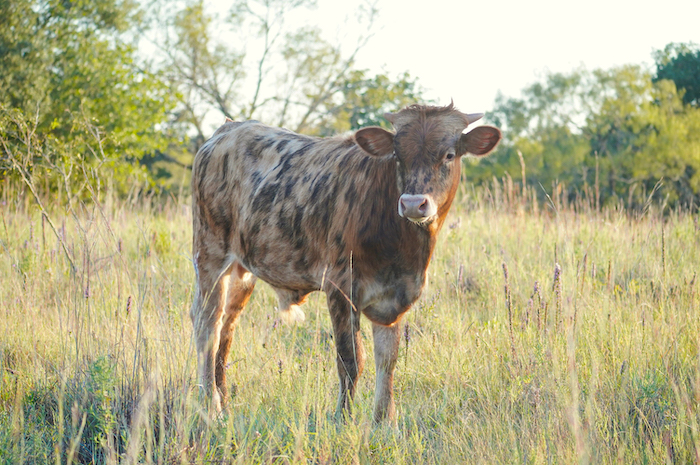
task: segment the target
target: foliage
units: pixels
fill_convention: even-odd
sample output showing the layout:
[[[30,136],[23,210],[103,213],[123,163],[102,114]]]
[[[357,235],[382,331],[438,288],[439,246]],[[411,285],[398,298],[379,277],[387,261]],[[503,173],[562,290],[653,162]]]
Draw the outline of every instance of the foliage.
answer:
[[[672,82],[665,80],[652,81],[651,75],[637,66],[626,66],[607,70],[586,71],[582,69],[567,73],[548,74],[543,82],[536,83],[523,90],[523,98],[507,98],[499,96],[490,119],[504,128],[505,140],[495,155],[468,170],[468,180],[483,182],[494,176],[510,176],[519,180],[526,167],[528,183],[535,186],[541,185],[543,194],[558,184],[565,185],[571,195],[594,189],[600,202],[610,202],[621,199],[633,206],[643,207],[651,193],[665,198],[672,204],[697,205],[700,198],[700,178],[697,173],[700,168],[700,110],[684,103]],[[519,151],[522,155],[523,166],[517,155]]]
[[[358,11],[357,21],[366,25],[368,32],[355,38],[354,48],[344,50],[340,42],[330,43],[317,26],[300,26],[290,18],[301,18],[314,4],[312,0],[280,1],[236,0],[226,15],[213,11],[212,6],[201,0],[188,2],[183,9],[172,11],[165,2],[155,3],[152,11],[153,25],[148,37],[162,52],[163,59],[155,65],[163,70],[179,102],[176,123],[182,132],[193,135],[190,149],[193,154],[211,132],[211,125],[218,126],[225,117],[232,119],[256,119],[272,125],[288,127],[297,132],[327,135],[333,130],[345,130],[356,127],[369,114],[374,122],[388,108],[394,110],[420,97],[420,91],[415,81],[406,74],[395,83],[383,74],[368,78],[367,72],[354,69],[355,58],[366,45],[371,36],[377,11],[371,3]],[[366,90],[370,95],[359,93]]]
[[[371,36],[376,10],[371,3],[358,10],[358,20],[367,25],[367,33],[356,38],[354,47],[349,50],[327,41],[316,26],[300,26],[292,19],[315,5],[313,0],[235,1],[225,16],[212,11],[212,6],[200,0],[179,4],[155,1],[143,5],[143,10],[131,0],[101,0],[94,2],[64,2],[57,0],[3,0],[2,7],[8,19],[0,25],[0,134],[4,147],[0,164],[4,176],[19,176],[19,168],[46,191],[77,189],[68,196],[80,195],[88,173],[126,195],[134,178],[151,180],[151,185],[172,190],[187,184],[192,156],[223,117],[260,120],[310,134],[323,134],[353,128],[370,117],[376,123],[382,113],[420,99],[420,88],[406,73],[393,84],[385,74],[372,77],[354,68],[354,60]],[[29,145],[33,156],[21,157]]]
[[[653,55],[656,65],[656,75],[654,78],[654,82],[661,80],[670,80],[674,82],[678,90],[683,90],[682,95],[683,103],[689,105],[700,107],[700,49],[696,44],[690,43],[686,44],[680,43],[669,43],[664,49],[655,51]]]
[[[325,135],[348,131],[354,131],[367,126],[380,126],[389,129],[390,125],[384,117],[384,113],[396,111],[411,104],[424,102],[423,91],[416,79],[411,77],[407,72],[393,80],[385,74],[377,74],[371,78],[366,70],[354,70],[348,77],[343,84],[341,92],[340,103],[332,109],[332,121],[327,125],[329,129]]]
[[[608,183],[608,192],[623,196],[633,197],[633,189],[641,187],[642,195],[636,202],[644,205],[645,198],[657,184],[662,185],[659,192],[673,204],[680,203],[684,205],[698,204],[700,191],[700,110],[683,104],[672,82],[660,81],[653,85],[646,79],[640,92],[630,92],[629,80],[614,96],[604,99],[600,112],[589,120],[587,135],[593,151],[601,156],[603,173]]]
[[[32,157],[24,160],[23,168],[32,173],[37,165],[44,165],[45,169],[61,168],[64,173],[71,173],[73,165],[84,165],[87,170],[100,166],[100,176],[107,180],[107,169],[115,183],[125,183],[131,175],[142,171],[132,162],[163,146],[164,139],[159,130],[170,108],[168,93],[158,77],[138,66],[134,47],[128,44],[126,34],[138,21],[136,5],[128,0],[103,0],[88,2],[66,2],[55,0],[2,0],[3,20],[0,24],[0,135],[5,145],[2,160],[4,176],[14,169],[10,158],[23,147],[26,138],[17,138],[17,126],[29,126],[39,150],[32,150]],[[51,177],[53,173],[41,171],[41,176]]]

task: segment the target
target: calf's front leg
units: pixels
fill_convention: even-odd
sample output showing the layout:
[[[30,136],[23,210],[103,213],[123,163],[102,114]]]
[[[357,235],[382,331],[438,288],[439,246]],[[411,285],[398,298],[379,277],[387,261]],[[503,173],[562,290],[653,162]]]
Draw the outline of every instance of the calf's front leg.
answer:
[[[363,369],[365,358],[364,350],[360,332],[360,313],[354,310],[351,304],[342,292],[335,290],[328,294],[328,304],[334,331],[334,337],[337,354],[337,366],[340,384],[336,415],[337,419],[342,419],[344,412],[351,413],[351,402],[354,397],[356,383]]]
[[[374,420],[378,423],[387,418],[392,423],[396,423],[396,417],[395,404],[393,394],[393,380],[394,372],[398,356],[400,339],[400,318],[391,327],[373,323],[374,352],[376,371],[375,403],[374,408]]]

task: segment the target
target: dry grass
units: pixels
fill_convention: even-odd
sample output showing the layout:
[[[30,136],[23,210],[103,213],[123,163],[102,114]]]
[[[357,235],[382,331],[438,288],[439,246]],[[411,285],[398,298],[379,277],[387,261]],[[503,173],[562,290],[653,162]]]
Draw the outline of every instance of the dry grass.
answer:
[[[306,305],[307,322],[301,327],[281,326],[274,311],[274,294],[260,283],[236,331],[229,377],[234,393],[230,414],[211,422],[199,404],[189,317],[193,280],[190,258],[190,208],[169,200],[157,207],[146,203],[111,201],[49,212],[67,252],[36,210],[8,202],[1,207],[0,242],[0,458],[6,463],[599,463],[667,463],[700,461],[698,342],[700,321],[697,275],[700,253],[697,217],[686,213],[632,215],[614,207],[598,213],[589,204],[568,205],[560,198],[538,208],[502,185],[499,190],[462,192],[441,236],[430,272],[430,285],[406,318],[397,374],[398,431],[371,423],[374,369],[370,359],[360,381],[354,417],[344,425],[333,421],[337,384],[333,341],[323,295],[315,294]],[[362,329],[371,355],[371,330],[366,321]],[[71,271],[66,253],[77,266]]]

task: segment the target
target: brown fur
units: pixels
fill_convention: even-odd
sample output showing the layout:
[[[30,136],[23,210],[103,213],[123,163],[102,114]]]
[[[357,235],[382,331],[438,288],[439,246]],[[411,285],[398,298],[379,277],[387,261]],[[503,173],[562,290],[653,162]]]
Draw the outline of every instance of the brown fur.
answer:
[[[299,306],[311,291],[325,290],[334,330],[340,386],[338,414],[348,409],[365,360],[359,329],[360,313],[372,320],[377,368],[375,419],[394,418],[393,373],[398,352],[398,322],[421,293],[436,238],[454,198],[459,181],[460,159],[464,147],[474,148],[474,154],[483,155],[494,147],[501,135],[496,128],[481,127],[463,136],[467,116],[450,107],[413,106],[389,117],[396,129],[395,135],[377,127],[358,131],[355,137],[311,138],[253,122],[226,122],[199,150],[193,166],[193,255],[197,279],[197,290],[191,313],[198,355],[199,380],[216,410],[220,409],[227,396],[225,372],[233,328],[259,277],[278,292],[280,310],[287,320],[304,319]],[[437,205],[437,216],[413,222],[399,216],[397,206],[401,195],[426,195]],[[451,150],[454,160],[444,158]]]

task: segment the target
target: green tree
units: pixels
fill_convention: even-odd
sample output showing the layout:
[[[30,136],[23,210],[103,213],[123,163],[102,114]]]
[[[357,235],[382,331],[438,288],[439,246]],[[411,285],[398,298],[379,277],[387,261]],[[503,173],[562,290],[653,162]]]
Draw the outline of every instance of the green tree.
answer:
[[[674,82],[678,90],[684,90],[682,97],[683,103],[695,106],[696,107],[700,106],[700,49],[696,44],[690,43],[686,44],[682,43],[670,43],[662,50],[657,50],[653,54],[656,65],[656,75],[654,78],[654,82],[666,79]]]
[[[648,113],[649,106],[652,102],[652,89],[651,76],[638,66],[626,66],[609,70],[597,70],[592,73],[595,78],[591,91],[596,97],[596,104],[593,111],[587,116],[587,122],[584,132],[590,144],[590,154],[599,156],[601,192],[604,198],[617,197],[626,198],[629,189],[636,181],[631,170],[644,143],[644,132],[649,130]]]
[[[32,156],[23,158],[24,168],[30,173],[43,162],[50,171],[43,174],[60,178],[64,184],[86,168],[97,165],[110,168],[110,180],[126,183],[129,176],[145,172],[132,162],[165,145],[158,126],[166,121],[168,112],[172,105],[166,88],[156,76],[144,70],[136,60],[136,49],[125,40],[138,21],[136,4],[129,0],[105,0],[70,2],[58,0],[1,0],[3,20],[0,24],[0,132],[5,146],[2,163],[6,169],[11,167],[10,158],[26,148],[26,137],[20,137],[24,124],[32,128],[35,141]],[[78,164],[84,164],[83,169],[72,169]]]
[[[371,3],[358,10],[357,21],[365,25],[368,32],[355,38],[354,45],[346,50],[340,44],[327,41],[318,27],[306,25],[300,28],[291,18],[303,16],[303,12],[315,5],[314,0],[235,0],[227,15],[217,14],[205,0],[193,0],[180,10],[172,11],[166,2],[155,3],[151,15],[153,21],[149,36],[162,53],[163,59],[157,64],[166,74],[179,103],[176,123],[192,136],[191,151],[195,152],[217,124],[227,117],[235,120],[255,119],[274,125],[287,127],[297,132],[322,135],[351,128],[361,121],[376,122],[383,111],[393,110],[421,95],[416,82],[406,74],[393,83],[383,74],[369,78],[366,71],[354,69],[355,59],[371,37],[377,11]]]
[[[629,161],[629,169],[632,181],[641,187],[642,195],[637,197],[639,203],[659,184],[662,193],[672,205],[679,204],[686,206],[698,205],[700,198],[700,108],[684,104],[681,95],[672,81],[658,81],[651,90],[651,99],[638,110],[637,136],[630,146],[638,152]]]
[[[583,68],[568,74],[562,73],[548,74],[543,82],[535,83],[524,89],[522,98],[508,98],[498,95],[492,112],[485,118],[503,129],[504,140],[495,154],[470,166],[466,173],[467,180],[479,183],[490,181],[494,176],[499,178],[507,174],[517,180],[521,179],[522,169],[518,152],[523,155],[529,182],[543,192],[539,186],[549,191],[553,183],[560,182],[566,184],[572,191],[584,185],[588,176],[588,164],[587,155],[591,148],[582,130],[592,105],[591,77]]]
[[[354,130],[367,126],[381,126],[389,129],[390,125],[383,115],[388,112],[393,112],[408,105],[424,101],[423,90],[415,79],[406,72],[394,79],[383,73],[369,76],[367,70],[353,70],[348,76],[340,89],[338,104],[333,107],[331,111],[332,120],[327,126],[330,133],[335,133]]]
[[[648,197],[656,188],[662,198],[667,198],[673,204],[690,205],[697,202],[700,170],[700,161],[698,123],[700,116],[700,110],[684,103],[673,82],[666,80],[652,81],[651,75],[640,68],[631,66],[605,71],[596,71],[598,85],[595,90],[602,97],[597,111],[589,116],[585,134],[590,141],[592,153],[599,154],[606,183],[606,194],[624,198],[634,205],[643,205]]]
[[[673,82],[668,80],[656,80],[639,66],[630,65],[606,70],[577,70],[569,74],[552,74],[525,89],[522,98],[498,97],[494,111],[489,118],[504,129],[505,139],[495,155],[470,168],[467,172],[468,180],[483,182],[506,173],[516,179],[520,178],[521,170],[518,153],[522,154],[526,166],[528,182],[535,186],[542,185],[547,192],[555,181],[565,183],[572,197],[594,185],[602,202],[621,199],[633,206],[642,206],[652,193],[674,204],[697,205],[700,194],[700,109],[683,101]]]
[[[171,11],[167,2],[155,2],[152,14],[151,41],[161,50],[163,59],[155,65],[165,72],[170,86],[179,103],[176,122],[191,136],[193,154],[210,134],[212,122],[221,123],[225,117],[233,119],[259,119],[271,124],[288,125],[299,131],[310,125],[327,97],[334,82],[348,70],[354,57],[342,59],[340,51],[321,39],[319,30],[311,27],[291,28],[286,24],[286,18],[295,12],[313,6],[313,0],[236,0],[227,15],[215,14],[210,6],[202,0],[188,2],[181,10]],[[254,52],[247,52],[244,45],[251,42]]]

